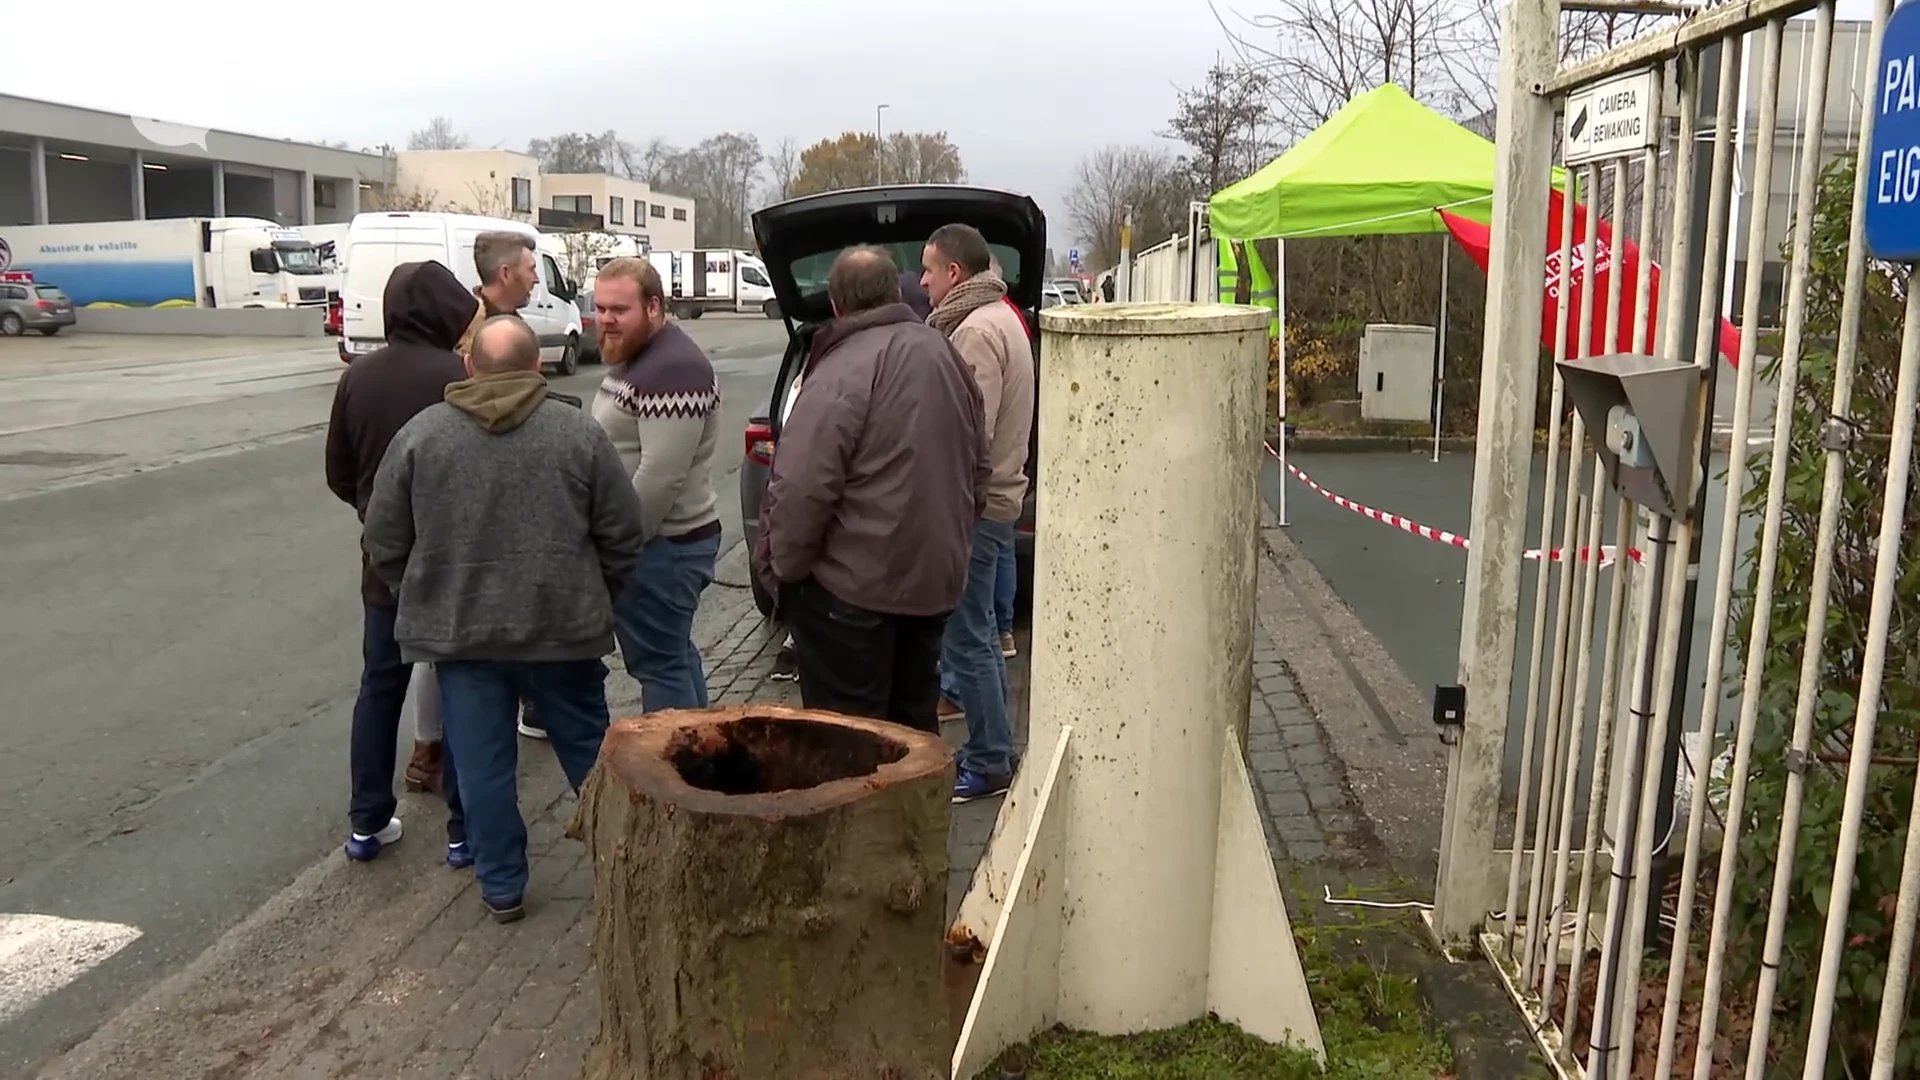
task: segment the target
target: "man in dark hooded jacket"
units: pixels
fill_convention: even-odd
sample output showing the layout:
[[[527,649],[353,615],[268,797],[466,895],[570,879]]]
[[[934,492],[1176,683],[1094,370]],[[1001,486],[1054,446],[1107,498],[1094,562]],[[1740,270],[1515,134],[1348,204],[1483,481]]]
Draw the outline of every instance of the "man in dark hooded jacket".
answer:
[[[364,520],[378,469],[396,433],[419,412],[443,400],[448,385],[466,378],[464,359],[453,350],[473,322],[481,304],[445,266],[432,261],[398,265],[390,276],[382,299],[387,346],[353,361],[337,386],[326,443],[326,471],[329,488]],[[368,861],[402,836],[394,791],[395,747],[411,674],[394,637],[398,603],[392,591],[372,572],[363,555],[363,671],[353,716],[350,755],[352,786],[348,857]],[[471,865],[454,770],[447,759],[440,785],[449,807],[447,862],[456,867]]]

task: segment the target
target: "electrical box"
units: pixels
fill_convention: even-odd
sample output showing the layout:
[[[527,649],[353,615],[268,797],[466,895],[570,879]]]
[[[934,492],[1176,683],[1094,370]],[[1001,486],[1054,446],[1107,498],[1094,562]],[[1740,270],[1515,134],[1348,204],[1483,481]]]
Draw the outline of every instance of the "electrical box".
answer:
[[[1358,366],[1358,380],[1363,420],[1430,422],[1432,415],[1432,379],[1436,331],[1431,327],[1418,325],[1374,324],[1364,327]]]

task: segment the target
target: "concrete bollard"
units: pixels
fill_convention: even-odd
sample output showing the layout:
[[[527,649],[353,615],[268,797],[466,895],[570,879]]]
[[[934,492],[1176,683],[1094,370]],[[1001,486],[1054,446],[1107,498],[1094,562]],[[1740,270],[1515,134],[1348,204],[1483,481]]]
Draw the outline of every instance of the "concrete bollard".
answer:
[[[1028,756],[949,938],[990,936],[984,965],[956,1054],[955,1076],[966,1076],[1003,1048],[1052,1023],[1113,1035],[1176,1026],[1213,1012],[1268,1040],[1291,1040],[1319,1053],[1320,1043],[1242,752],[1249,711],[1268,312],[1244,307],[1182,304],[1117,304],[1043,311],[1034,628]]]

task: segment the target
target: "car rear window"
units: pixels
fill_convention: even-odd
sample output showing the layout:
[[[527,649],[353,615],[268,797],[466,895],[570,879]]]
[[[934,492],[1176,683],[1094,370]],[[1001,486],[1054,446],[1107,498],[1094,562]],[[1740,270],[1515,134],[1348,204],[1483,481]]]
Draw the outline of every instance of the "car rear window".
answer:
[[[49,300],[65,300],[69,298],[58,286],[42,284],[35,287],[36,294],[41,298]]]
[[[803,298],[826,293],[828,275],[833,263],[845,247],[802,257],[791,262],[791,272]],[[899,270],[918,273],[921,269],[925,240],[916,239],[875,245],[887,252]],[[1016,249],[991,243],[988,247],[1001,266],[1003,279],[1008,283],[1010,291],[1015,290],[1020,280],[1020,254]]]

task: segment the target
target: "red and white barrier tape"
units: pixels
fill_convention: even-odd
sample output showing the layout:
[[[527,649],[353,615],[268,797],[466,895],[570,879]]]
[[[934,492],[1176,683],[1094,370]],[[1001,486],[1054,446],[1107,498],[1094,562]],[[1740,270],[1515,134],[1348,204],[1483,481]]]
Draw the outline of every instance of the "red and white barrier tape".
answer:
[[[1470,538],[1417,522],[1399,515],[1376,509],[1354,501],[1322,487],[1298,467],[1283,461],[1270,443],[1264,445],[1268,454],[1283,465],[1289,474],[1311,490],[1325,497],[1336,505],[1374,521],[1429,540],[1466,550],[1470,547]],[[1605,568],[1617,560],[1616,545],[1603,545],[1600,549],[1600,565]],[[1565,549],[1553,548],[1548,557],[1555,562],[1564,561]],[[1524,559],[1537,561],[1543,556],[1539,548],[1523,552]],[[1637,563],[1644,559],[1640,550],[1629,547],[1628,558]],[[1583,561],[1589,557],[1589,549],[1582,547],[1578,555]]]

